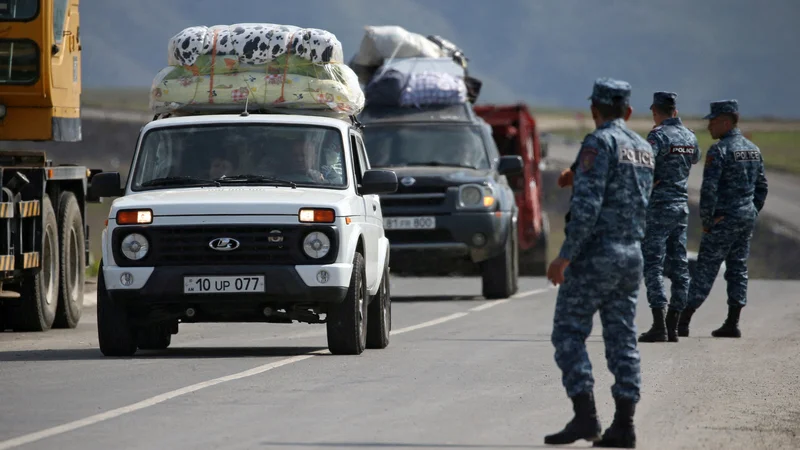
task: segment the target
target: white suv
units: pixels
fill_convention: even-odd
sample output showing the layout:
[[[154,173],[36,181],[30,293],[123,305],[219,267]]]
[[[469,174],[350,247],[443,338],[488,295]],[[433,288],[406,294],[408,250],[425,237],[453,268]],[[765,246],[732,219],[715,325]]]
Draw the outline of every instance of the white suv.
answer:
[[[126,185],[123,189],[119,172],[98,173],[92,181],[91,193],[99,197],[115,197],[102,238],[102,258],[98,289],[98,330],[100,349],[105,356],[127,356],[139,349],[162,349],[168,347],[181,322],[215,322],[326,323],[329,349],[334,354],[361,354],[365,348],[386,348],[391,327],[391,305],[388,274],[389,242],[384,234],[382,213],[378,195],[397,190],[397,177],[393,171],[370,170],[358,122],[305,115],[247,114],[216,115],[179,117],[154,120],[142,128]]]

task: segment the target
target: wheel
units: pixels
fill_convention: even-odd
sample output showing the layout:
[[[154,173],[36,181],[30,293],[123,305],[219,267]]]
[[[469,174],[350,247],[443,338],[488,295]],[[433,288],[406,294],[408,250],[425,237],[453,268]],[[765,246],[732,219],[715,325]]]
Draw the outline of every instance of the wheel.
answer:
[[[364,257],[356,251],[353,262],[353,270],[349,287],[345,299],[339,304],[331,305],[327,313],[326,322],[328,347],[332,354],[351,355],[360,355],[366,347],[367,323],[367,292],[365,278]]]
[[[137,333],[137,345],[139,349],[146,350],[162,350],[168,348],[171,342],[171,328],[168,323],[160,323],[141,329]]]
[[[43,239],[40,262],[42,266],[37,270],[27,270],[23,277],[20,288],[21,300],[19,307],[10,310],[12,327],[16,331],[47,331],[52,327],[56,314],[58,295],[58,276],[60,271],[58,253],[59,246],[58,237],[58,226],[55,213],[50,198],[45,196],[42,201],[42,209]]]
[[[135,330],[129,325],[127,309],[124,304],[114,300],[110,297],[106,288],[103,272],[103,264],[101,260],[98,279],[97,294],[97,306],[98,336],[100,349],[104,356],[131,356],[136,352],[137,342]]]
[[[482,263],[482,278],[483,296],[487,299],[496,299],[507,298],[517,293],[518,287],[519,263],[517,226],[516,223],[510,229],[503,251],[498,255]]]
[[[521,258],[521,265],[520,274],[530,276],[546,276],[548,265],[548,241],[550,228],[548,216],[542,212],[542,221],[541,232],[534,247],[522,253]]]
[[[75,328],[80,320],[83,304],[85,276],[85,239],[83,221],[78,202],[73,193],[67,191],[61,195],[59,202],[59,235],[60,249],[59,253],[60,273],[60,284],[58,304],[53,328]]]
[[[384,270],[382,281],[378,292],[368,307],[367,336],[366,344],[368,349],[383,349],[387,347],[390,341],[391,321],[391,301],[389,271],[388,264]]]

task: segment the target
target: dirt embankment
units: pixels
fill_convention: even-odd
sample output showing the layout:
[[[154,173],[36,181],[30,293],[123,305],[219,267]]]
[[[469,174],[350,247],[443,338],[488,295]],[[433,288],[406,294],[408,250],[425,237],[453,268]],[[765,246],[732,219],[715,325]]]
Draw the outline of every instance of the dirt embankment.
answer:
[[[789,228],[782,226],[773,218],[761,217],[757,222],[751,243],[750,257],[748,261],[749,277],[753,279],[772,279],[777,280],[800,279],[800,240]],[[571,189],[559,189],[555,184],[560,171],[548,170],[544,172],[542,181],[545,188],[545,197],[544,204],[549,216],[552,238],[550,244],[549,254],[554,254],[563,241],[564,217],[569,207]],[[688,232],[688,250],[697,252],[702,235],[698,206],[695,202],[690,202],[690,214]]]

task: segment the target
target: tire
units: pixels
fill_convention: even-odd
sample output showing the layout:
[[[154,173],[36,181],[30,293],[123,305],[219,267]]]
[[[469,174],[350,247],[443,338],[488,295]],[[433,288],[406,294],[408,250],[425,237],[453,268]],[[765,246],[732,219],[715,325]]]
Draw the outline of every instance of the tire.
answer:
[[[548,216],[542,212],[542,221],[541,232],[537,241],[533,248],[523,252],[521,256],[521,265],[520,274],[528,276],[546,276],[548,267],[547,253],[548,249],[549,234],[550,230]]]
[[[368,307],[367,336],[366,347],[370,349],[383,349],[388,347],[390,340],[391,324],[391,296],[390,289],[389,268],[388,264],[384,270],[382,281],[377,293]]]
[[[161,323],[141,329],[137,332],[137,345],[139,349],[146,350],[162,350],[168,348],[171,343],[171,329],[167,323]]]
[[[337,355],[360,355],[366,347],[366,341],[368,317],[367,304],[367,293],[365,277],[364,257],[356,251],[353,262],[353,270],[349,287],[345,299],[339,304],[331,305],[327,313],[326,322],[328,347],[331,353]]]
[[[137,351],[137,338],[135,330],[129,325],[127,310],[124,305],[114,300],[109,296],[104,279],[102,261],[101,261],[98,279],[97,294],[97,319],[99,346],[103,356],[131,356]]]
[[[500,299],[507,298],[515,294],[518,290],[519,258],[517,226],[515,223],[510,229],[503,251],[498,255],[482,263],[482,286],[483,296],[487,299]]]
[[[85,237],[82,217],[79,205],[73,193],[67,191],[61,195],[59,202],[59,235],[60,249],[59,253],[60,273],[60,283],[58,305],[53,328],[75,328],[78,324],[82,314],[85,278]]]
[[[34,274],[34,270],[27,270],[23,277],[20,287],[21,303],[17,308],[9,309],[11,325],[15,331],[29,331],[36,332],[47,331],[52,327],[55,320],[58,301],[59,253],[58,225],[53,207],[49,197],[45,196],[42,201],[43,244],[40,257],[40,269]]]

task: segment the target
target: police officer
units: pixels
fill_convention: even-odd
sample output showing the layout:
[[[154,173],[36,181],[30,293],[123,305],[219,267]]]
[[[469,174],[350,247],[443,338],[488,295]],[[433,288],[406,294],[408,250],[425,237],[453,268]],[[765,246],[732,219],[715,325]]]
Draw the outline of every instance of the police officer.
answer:
[[[686,247],[689,210],[688,205],[688,177],[692,165],[700,161],[700,151],[697,139],[693,132],[685,127],[677,114],[676,105],[677,94],[670,92],[655,92],[650,108],[656,125],[647,136],[648,142],[652,145],[655,156],[655,167],[653,187],[649,203],[645,238],[642,244],[644,263],[644,276],[649,306],[652,310],[653,326],[639,337],[639,342],[678,342],[677,327],[680,312],[672,307],[665,313],[667,301],[663,283],[665,255],[670,261],[669,277],[671,281],[671,303],[685,304],[689,286],[689,274]]]
[[[690,284],[688,299],[688,304],[681,314],[678,331],[680,336],[688,336],[691,317],[707,298],[722,262],[726,263],[725,278],[727,282],[728,306],[728,315],[722,326],[713,332],[711,336],[735,338],[742,337],[738,325],[740,313],[746,302],[748,277],[747,268],[751,238],[757,216],[765,204],[768,190],[760,148],[743,136],[738,126],[739,114],[738,103],[735,99],[710,103],[710,114],[704,118],[709,120],[708,129],[712,137],[720,140],[709,148],[706,156],[700,200],[700,214],[703,230],[695,272]]]
[[[557,298],[551,339],[555,349],[555,360],[562,372],[562,382],[573,404],[574,418],[559,432],[545,437],[545,444],[569,444],[580,439],[595,441],[595,446],[618,447],[631,447],[636,444],[633,420],[635,407],[640,397],[640,358],[637,346],[635,320],[637,298],[643,270],[641,243],[644,236],[646,214],[653,178],[654,156],[650,144],[624,124],[633,110],[629,107],[630,85],[626,82],[605,78],[594,81],[591,110],[597,128],[584,139],[577,160],[566,237],[559,254],[548,269],[548,278],[556,285],[561,284]],[[614,420],[602,437],[593,395],[594,381],[584,342],[591,332],[594,314],[599,310],[608,365],[615,378],[612,394],[617,405]]]

